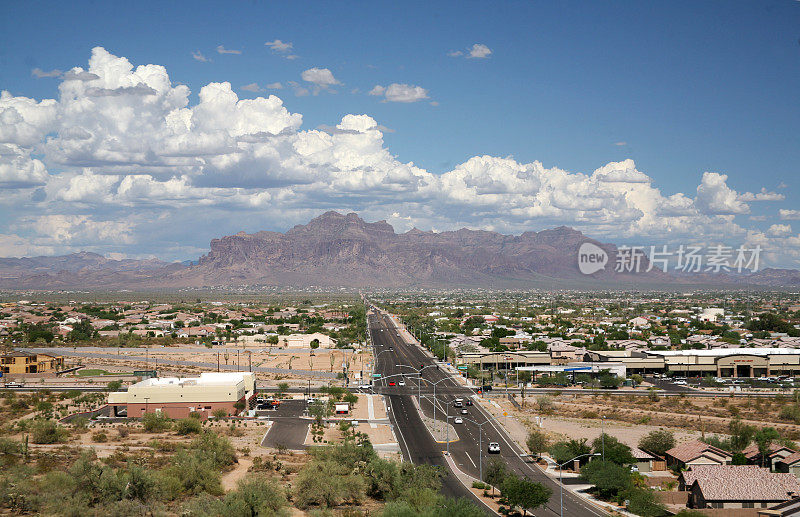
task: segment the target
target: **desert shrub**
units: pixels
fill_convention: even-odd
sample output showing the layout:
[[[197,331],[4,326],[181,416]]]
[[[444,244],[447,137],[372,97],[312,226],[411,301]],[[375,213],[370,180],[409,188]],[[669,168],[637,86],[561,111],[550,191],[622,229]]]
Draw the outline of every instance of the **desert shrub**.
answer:
[[[182,419],[176,422],[175,427],[177,434],[182,435],[195,434],[199,433],[202,429],[202,425],[199,419],[189,417],[189,418]]]
[[[171,428],[172,422],[170,418],[161,413],[155,412],[151,413],[147,413],[143,415],[141,420],[144,430],[150,433],[153,433],[165,431]]]
[[[66,441],[67,433],[66,429],[58,426],[56,422],[52,420],[37,420],[32,424],[31,435],[31,442],[37,444],[49,444],[58,443]]]
[[[103,431],[99,431],[92,434],[92,441],[98,443],[104,443],[108,441],[108,435]]]

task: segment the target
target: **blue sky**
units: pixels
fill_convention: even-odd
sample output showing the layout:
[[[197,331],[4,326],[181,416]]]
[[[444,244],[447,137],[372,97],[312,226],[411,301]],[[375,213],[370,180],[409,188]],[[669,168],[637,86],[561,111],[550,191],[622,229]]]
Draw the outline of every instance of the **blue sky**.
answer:
[[[86,65],[95,46],[133,65],[163,65],[172,87],[186,84],[188,109],[198,106],[201,87],[228,81],[239,100],[279,96],[287,113],[302,115],[302,125],[288,123],[284,132],[331,131],[345,116],[366,114],[377,124],[378,144],[372,127],[356,124],[364,140],[330,142],[332,157],[300,165],[282,150],[287,141],[259,151],[234,173],[199,151],[200,166],[157,167],[99,159],[121,141],[101,120],[116,109],[140,111],[131,92],[116,93],[120,103],[67,120],[67,109],[54,115],[53,127],[38,127],[39,142],[4,140],[19,147],[1,194],[0,255],[65,252],[89,248],[105,253],[191,258],[203,250],[209,239],[230,231],[283,230],[327,208],[356,210],[368,218],[386,218],[402,232],[412,225],[440,230],[466,226],[517,232],[566,224],[610,241],[650,244],[661,238],[656,220],[681,209],[694,215],[672,220],[673,242],[697,237],[707,242],[760,242],[775,249],[775,263],[796,266],[800,253],[800,202],[800,102],[800,1],[695,2],[350,2],[167,2],[31,2],[0,5],[0,88],[16,98],[58,99],[65,71]],[[612,162],[622,164],[611,168],[644,174],[631,185],[651,184],[658,194],[657,207],[645,206],[654,193],[641,191],[637,202],[620,183],[592,198],[593,183],[580,178]],[[187,211],[199,197],[217,199],[207,209],[207,220],[182,236],[152,231],[155,219],[176,226],[193,225]],[[159,191],[177,188],[168,201],[155,199],[147,188],[119,190],[127,175],[174,183],[147,187]],[[419,102],[397,102],[368,92],[395,84],[418,88]],[[68,151],[56,141],[78,124],[92,135],[90,147]],[[123,85],[136,86],[140,78],[102,76],[94,80],[108,92]],[[95,183],[93,202],[63,191],[77,183]],[[326,69],[336,84],[303,81],[303,72]],[[81,94],[96,99],[98,85],[86,80]],[[264,45],[277,39],[293,46],[283,52]],[[100,175],[108,202],[97,202]],[[594,204],[607,206],[609,213],[586,213]],[[265,119],[247,118],[254,134]],[[102,226],[125,239],[104,239]],[[378,183],[395,185],[369,197]],[[476,44],[490,51],[467,57]],[[268,163],[258,160],[273,152],[281,158]],[[554,180],[553,167],[572,175]],[[437,199],[432,191],[448,191],[449,200]],[[323,178],[322,170],[350,175]],[[208,133],[186,136],[205,143]],[[38,171],[29,161],[37,160],[47,171]],[[235,195],[252,197],[231,203],[234,187]],[[256,83],[260,92],[241,88]]]

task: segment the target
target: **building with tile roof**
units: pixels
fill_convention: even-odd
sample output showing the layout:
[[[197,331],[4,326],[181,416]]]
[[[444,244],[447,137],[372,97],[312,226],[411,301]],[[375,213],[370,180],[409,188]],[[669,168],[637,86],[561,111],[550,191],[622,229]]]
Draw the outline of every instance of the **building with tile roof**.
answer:
[[[665,456],[668,466],[679,469],[692,467],[698,465],[723,465],[730,464],[732,460],[732,454],[724,450],[705,443],[698,440],[693,440],[679,445],[665,452]]]
[[[767,508],[789,500],[800,495],[800,482],[793,474],[783,473],[771,473],[769,469],[755,466],[706,465],[692,467],[693,474],[686,472],[682,473],[683,484],[689,487],[688,507],[699,509],[707,508],[716,509]]]

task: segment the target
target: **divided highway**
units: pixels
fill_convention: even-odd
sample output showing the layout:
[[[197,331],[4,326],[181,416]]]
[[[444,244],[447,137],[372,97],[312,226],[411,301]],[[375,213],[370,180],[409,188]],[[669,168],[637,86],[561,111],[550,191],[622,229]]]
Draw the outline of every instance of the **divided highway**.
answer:
[[[433,417],[433,383],[438,383],[436,389],[437,419],[442,419],[446,411],[453,417],[461,408],[453,408],[453,401],[457,398],[466,399],[475,396],[474,392],[458,383],[447,370],[436,366],[436,361],[417,346],[405,343],[391,317],[375,313],[368,318],[375,354],[375,372],[388,379],[375,382],[375,391],[387,396],[390,414],[404,458],[415,463],[426,463],[448,467],[443,455],[447,445],[436,442],[423,423],[412,399],[422,393],[422,408],[427,417]],[[482,455],[484,471],[490,459],[500,456],[509,470],[552,488],[553,494],[546,507],[536,511],[536,516],[560,516],[559,485],[535,466],[522,459],[523,452],[511,439],[502,427],[478,404],[466,408],[469,414],[463,415],[465,423],[453,425],[458,435],[456,440],[452,436],[449,451],[458,468],[476,478],[480,477],[480,451]],[[607,515],[603,511],[565,490],[563,516],[575,517]],[[451,473],[444,481],[443,492],[449,496],[473,496]],[[488,442],[500,443],[500,454],[487,454]],[[479,448],[479,424],[483,424],[482,440]],[[405,382],[405,387],[397,384],[402,378]],[[423,379],[418,386],[418,374]],[[390,386],[388,381],[395,381],[395,386]]]

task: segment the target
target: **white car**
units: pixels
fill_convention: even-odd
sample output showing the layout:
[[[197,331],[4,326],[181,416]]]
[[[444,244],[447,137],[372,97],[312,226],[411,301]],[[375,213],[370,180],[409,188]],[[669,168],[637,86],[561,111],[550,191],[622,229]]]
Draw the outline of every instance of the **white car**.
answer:
[[[457,417],[454,419],[454,423],[457,424],[463,424],[463,419],[461,417]]]
[[[398,386],[405,386],[406,384],[404,380],[400,380],[398,383]]]
[[[499,454],[500,452],[500,447],[499,443],[495,442],[490,442],[488,446],[488,453],[493,454]]]
[[[465,408],[461,410],[461,414],[465,415],[469,414],[468,410]]]
[[[674,382],[673,380],[673,384],[678,385],[687,385],[687,381],[683,380],[675,380]]]
[[[372,387],[372,385],[370,384],[363,384],[358,387],[361,389],[371,389]]]

